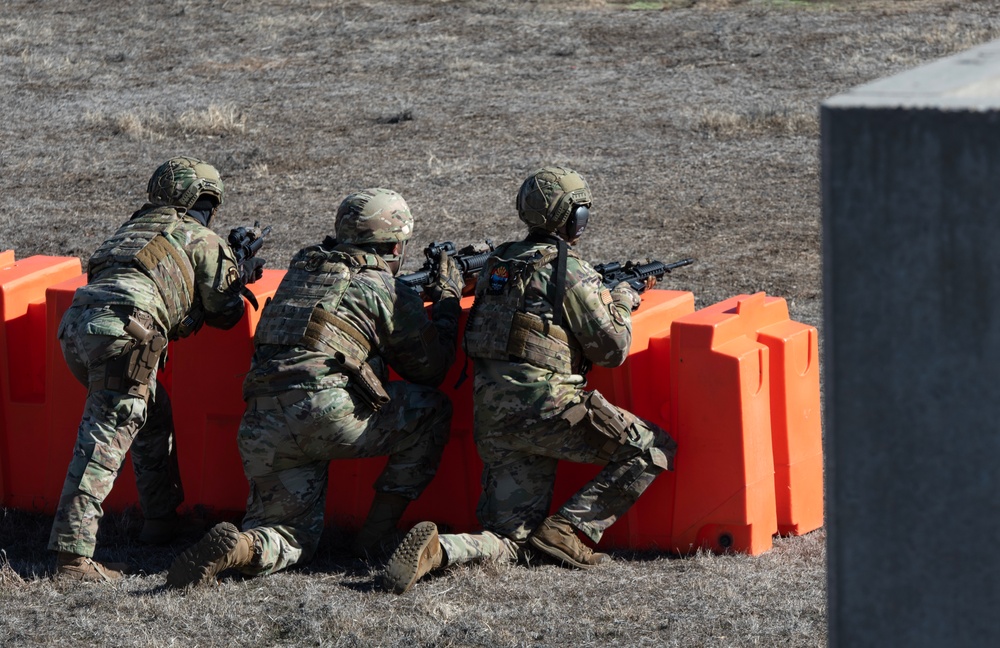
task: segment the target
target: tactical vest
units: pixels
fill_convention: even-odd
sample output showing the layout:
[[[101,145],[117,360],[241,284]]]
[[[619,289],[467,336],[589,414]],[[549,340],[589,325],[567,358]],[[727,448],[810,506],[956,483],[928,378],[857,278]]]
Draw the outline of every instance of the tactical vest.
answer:
[[[503,258],[511,243],[500,246],[487,261],[482,273],[483,278],[477,286],[476,295],[464,335],[464,348],[470,357],[505,361],[524,362],[559,373],[567,374],[581,372],[584,356],[579,343],[564,327],[555,325],[549,320],[525,310],[526,289],[534,274],[557,258],[556,250],[545,253],[536,252],[531,259]],[[561,308],[562,304],[555,304],[553,308]]]
[[[302,347],[333,356],[339,352],[359,363],[365,363],[371,352],[371,341],[353,325],[335,314],[354,276],[364,268],[373,267],[388,270],[380,257],[342,244],[331,251],[319,246],[305,248],[296,254],[274,297],[264,309],[255,334],[255,345],[270,344]],[[328,310],[318,307],[321,301]]]
[[[137,212],[109,239],[90,257],[88,268],[88,281],[92,281],[105,270],[116,268],[137,268],[149,277],[155,284],[163,300],[169,323],[179,322],[191,309],[195,296],[195,270],[188,255],[167,237],[182,222],[180,212],[170,207],[151,208],[147,206]]]

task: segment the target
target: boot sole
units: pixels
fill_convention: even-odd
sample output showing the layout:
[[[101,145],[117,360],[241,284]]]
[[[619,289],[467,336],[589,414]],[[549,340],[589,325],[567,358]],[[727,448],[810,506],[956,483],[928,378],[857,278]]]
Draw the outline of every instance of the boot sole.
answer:
[[[597,564],[582,563],[574,559],[569,555],[554,546],[545,543],[536,537],[533,536],[528,539],[531,546],[548,556],[555,559],[560,562],[563,566],[568,565],[575,568],[584,570],[594,568],[598,566]]]
[[[180,588],[213,582],[219,570],[213,568],[217,562],[234,550],[239,540],[240,532],[233,524],[226,522],[215,525],[198,543],[181,553],[173,562],[168,572],[167,583],[170,587]]]
[[[421,522],[416,525],[404,538],[390,559],[383,578],[383,584],[386,589],[391,589],[395,594],[400,595],[408,591],[419,578],[430,571],[430,567],[426,566],[421,570],[425,551],[429,545],[438,539],[438,531],[436,525],[431,522]]]

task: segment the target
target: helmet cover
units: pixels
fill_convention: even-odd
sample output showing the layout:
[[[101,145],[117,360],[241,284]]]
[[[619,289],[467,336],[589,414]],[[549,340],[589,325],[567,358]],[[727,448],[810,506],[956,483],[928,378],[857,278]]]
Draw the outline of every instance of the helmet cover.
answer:
[[[541,168],[532,172],[522,184],[518,193],[516,202],[519,218],[532,228],[539,228],[552,232],[556,231],[566,223],[575,206],[580,205],[589,207],[592,203],[592,194],[585,180],[577,172],[565,167],[554,166]]]
[[[201,195],[205,194],[214,199],[220,206],[223,202],[224,188],[219,172],[211,165],[198,159],[189,157],[176,157],[169,160],[156,169],[150,179],[147,188],[148,198],[151,203],[158,206],[170,206],[188,209],[192,207]]]
[[[413,218],[407,204],[399,193],[382,187],[363,190],[349,195],[341,204],[336,214],[335,229],[338,242],[357,245],[366,244],[405,242],[413,235]]]

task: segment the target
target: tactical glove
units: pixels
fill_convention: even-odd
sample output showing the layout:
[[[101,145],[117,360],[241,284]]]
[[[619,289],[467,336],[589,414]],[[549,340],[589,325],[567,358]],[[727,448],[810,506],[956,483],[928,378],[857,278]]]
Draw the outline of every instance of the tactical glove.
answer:
[[[445,298],[461,299],[464,280],[461,271],[446,252],[442,250],[439,254],[430,282],[424,288],[424,293],[429,300],[436,303]]]
[[[240,277],[243,285],[251,284],[262,278],[263,270],[266,260],[258,257],[252,257],[245,260],[240,263]]]
[[[611,291],[611,295],[615,303],[621,305],[626,306],[631,311],[635,311],[641,303],[641,296],[628,282],[622,281]]]

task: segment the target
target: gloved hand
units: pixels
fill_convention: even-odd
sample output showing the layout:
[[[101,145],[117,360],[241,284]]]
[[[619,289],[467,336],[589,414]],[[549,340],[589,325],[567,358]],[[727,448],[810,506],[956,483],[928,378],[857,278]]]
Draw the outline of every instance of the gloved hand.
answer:
[[[464,282],[462,273],[447,252],[441,251],[438,257],[435,272],[430,281],[424,288],[424,292],[428,299],[435,303],[443,299],[453,297],[457,299],[461,299]]]
[[[262,277],[264,266],[267,260],[257,257],[251,257],[240,263],[240,277],[243,285],[248,285],[254,283]]]
[[[621,281],[611,292],[611,296],[615,303],[628,307],[631,311],[635,311],[641,303],[641,295],[626,281]]]

